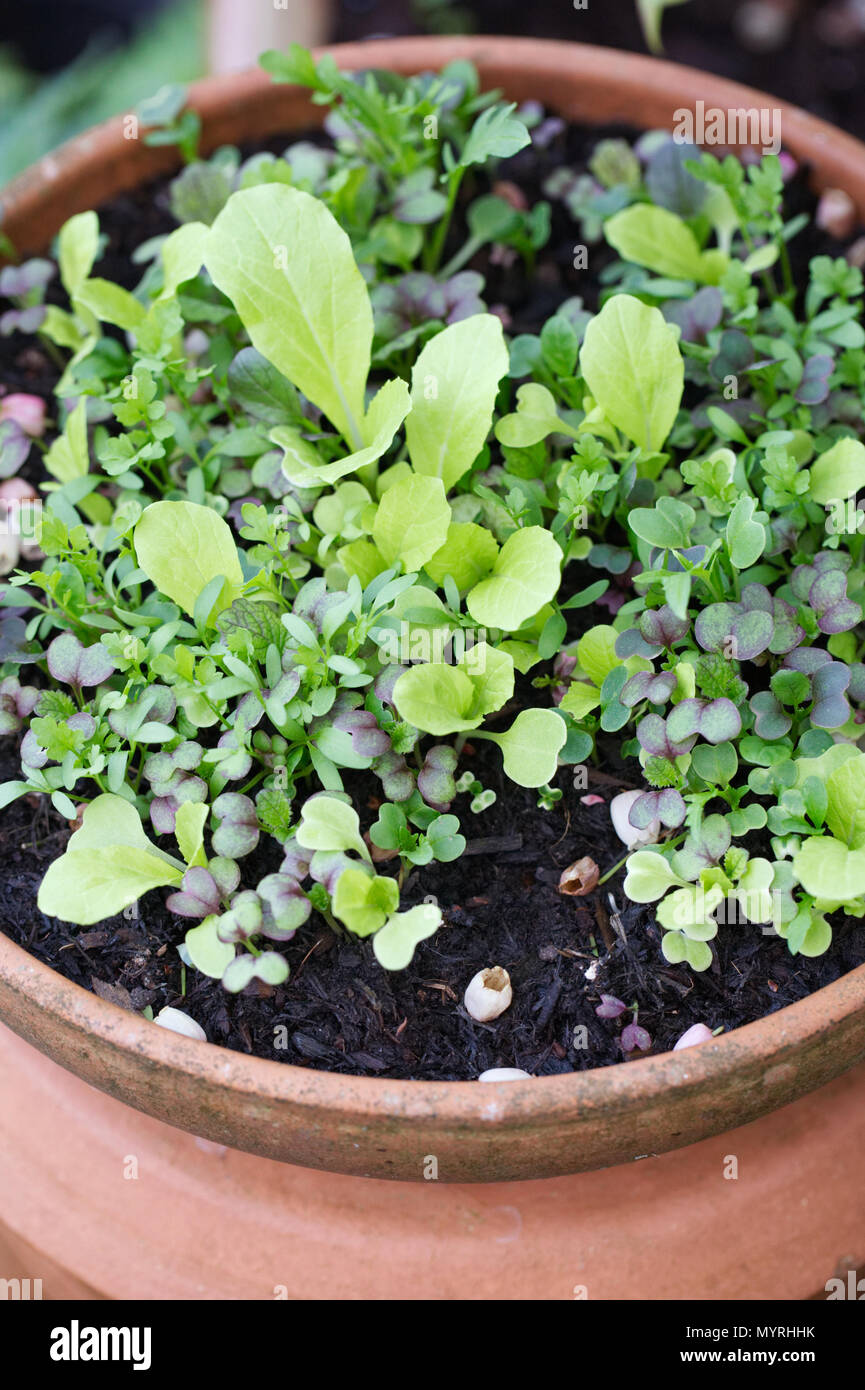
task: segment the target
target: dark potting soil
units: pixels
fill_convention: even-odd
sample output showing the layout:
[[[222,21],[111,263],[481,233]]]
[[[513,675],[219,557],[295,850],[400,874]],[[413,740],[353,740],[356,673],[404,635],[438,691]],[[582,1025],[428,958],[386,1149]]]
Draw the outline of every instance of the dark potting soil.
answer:
[[[413,871],[403,887],[403,908],[432,898],[442,908],[445,926],[419,947],[408,970],[389,974],[378,965],[369,940],[338,938],[316,913],[284,949],[292,974],[277,990],[257,983],[240,996],[226,995],[220,984],[184,968],[176,950],[189,923],[166,911],[162,892],[148,893],[135,909],[91,928],[79,929],[41,915],[35,897],[46,867],[64,848],[70,828],[42,797],[27,796],[0,814],[0,929],[67,978],[132,1011],[178,1006],[199,1022],[212,1042],[248,1053],[324,1070],[417,1079],[469,1079],[494,1066],[516,1066],[536,1075],[587,1069],[623,1061],[622,1026],[637,1019],[657,1052],[668,1050],[694,1022],[731,1030],[806,996],[865,961],[865,930],[854,919],[838,919],[831,950],[817,960],[791,956],[783,940],[749,924],[721,926],[711,968],[703,973],[664,963],[652,909],[625,901],[620,871],[587,898],[565,897],[556,890],[563,868],[588,855],[604,875],[620,861],[623,849],[610,828],[609,801],[617,792],[639,785],[639,767],[622,764],[614,739],[605,742],[585,784],[575,785],[575,769],[561,768],[555,783],[563,796],[549,811],[537,807],[537,794],[505,782],[498,753],[489,744],[465,745],[461,765],[498,794],[494,806],[475,816],[464,794],[453,805],[469,845],[462,859]],[[573,268],[573,247],[580,235],[560,204],[553,204],[552,236],[530,276],[518,265],[494,266],[485,252],[471,265],[487,274],[487,303],[504,306],[512,332],[537,331],[563,300],[579,293],[590,310],[597,306],[597,275],[612,255],[603,245],[590,249],[590,275]],[[108,245],[97,272],[131,288],[142,274],[130,255],[144,240],[173,229],[165,180],[114,199],[99,212]],[[547,151],[528,149],[510,161],[506,172],[532,202],[550,170],[565,164],[580,172],[598,139],[613,131],[568,128]],[[0,337],[0,387],[52,397],[58,371],[37,340]],[[490,1025],[472,1020],[461,1003],[466,986],[476,972],[494,964],[508,969],[515,990],[512,1006]],[[791,255],[799,283],[813,253],[839,254],[845,249],[809,227],[792,244]],[[352,774],[350,787],[365,827],[375,819],[382,789],[375,778]],[[280,864],[280,849],[270,840],[243,862],[244,882],[251,885]],[[788,188],[788,215],[814,208],[804,169]],[[0,739],[0,782],[19,775],[16,739]],[[629,1006],[616,1020],[600,1019],[595,1011],[603,992]],[[466,230],[457,217],[445,256],[457,251]],[[573,567],[575,589],[598,575]],[[39,475],[39,454],[34,448],[27,468],[31,478]],[[570,615],[585,626],[596,619],[585,609]],[[285,148],[286,138],[245,150]],[[24,666],[21,678],[39,681],[39,672]],[[518,701],[495,717],[511,717],[519,706]],[[486,190],[480,181],[466,196]]]
[[[840,920],[830,952],[816,960],[790,956],[784,941],[751,925],[720,927],[712,968],[703,973],[664,963],[652,908],[626,903],[619,874],[587,898],[564,897],[556,890],[563,868],[588,854],[605,874],[622,856],[611,832],[608,805],[613,794],[637,784],[626,768],[588,768],[588,789],[573,786],[573,769],[562,769],[556,781],[564,795],[551,811],[537,809],[535,794],[505,783],[497,755],[487,744],[465,762],[499,798],[490,809],[474,816],[464,794],[453,804],[469,844],[466,854],[454,863],[415,870],[403,888],[404,907],[433,898],[442,908],[445,925],[418,949],[408,970],[390,973],[378,966],[369,940],[335,938],[323,920],[314,915],[284,950],[292,971],[286,985],[233,996],[195,971],[184,972],[176,950],[186,925],[166,910],[159,891],[144,896],[135,916],[122,915],[91,928],[77,929],[40,914],[34,902],[42,874],[64,846],[68,827],[46,802],[33,796],[11,806],[0,819],[0,926],[13,939],[81,986],[131,1010],[178,1006],[200,1023],[211,1041],[245,1052],[320,1069],[414,1079],[471,1079],[490,1067],[515,1066],[541,1076],[622,1062],[621,1033],[635,1003],[655,1052],[668,1050],[694,1022],[730,1030],[804,997],[865,961],[865,930],[853,919]],[[477,970],[501,964],[512,976],[512,1006],[490,1025],[475,1022],[461,1004],[466,986]],[[630,1006],[617,1020],[602,1020],[594,1013],[603,992]],[[255,855],[249,882],[279,863],[275,852]],[[15,776],[14,756],[5,748],[0,775]],[[371,796],[359,805],[366,824],[375,817]],[[587,807],[580,799],[588,794],[604,799]]]

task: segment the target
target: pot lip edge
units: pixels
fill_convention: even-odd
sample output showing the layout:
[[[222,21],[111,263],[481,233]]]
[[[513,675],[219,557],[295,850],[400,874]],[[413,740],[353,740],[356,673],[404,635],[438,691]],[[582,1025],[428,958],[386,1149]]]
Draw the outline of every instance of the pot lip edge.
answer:
[[[786,1070],[785,1059],[826,1039],[840,1024],[865,1018],[865,963],[804,998],[698,1046],[604,1066],[492,1085],[469,1079],[456,1081],[391,1079],[308,1068],[240,1052],[172,1032],[81,987],[35,957],[0,931],[0,992],[15,995],[66,1030],[103,1049],[132,1055],[155,1068],[183,1073],[190,1081],[207,1082],[215,1089],[309,1109],[325,1109],[360,1115],[390,1111],[404,1120],[512,1124],[516,1127],[545,1118],[556,1124],[564,1111],[634,1108],[660,1093],[669,1096],[715,1088],[723,1078],[764,1068]],[[19,1031],[1,1008],[0,1023]],[[32,1043],[29,1032],[21,1029],[19,1036]]]
[[[337,1108],[380,1111],[386,1093],[404,1100],[405,1117],[425,1118],[441,1113],[441,1100],[450,1101],[466,1119],[481,1109],[482,1092],[467,1106],[469,1081],[405,1081],[321,1071],[236,1052],[213,1043],[206,1063],[198,1041],[148,1025],[148,1020],[96,996],[37,959],[0,931],[0,979],[46,1015],[54,1014],[74,1030],[119,1051],[134,1052],[154,1065],[180,1069],[199,1079],[211,1072],[214,1084],[302,1104],[310,1098],[296,1092],[312,1085],[314,1105],[330,1104],[319,1092],[332,1089]],[[364,67],[364,55],[376,66],[390,53],[403,52],[407,64],[426,60],[432,68],[455,57],[519,68],[530,76],[551,66],[561,69],[564,57],[573,79],[597,65],[617,67],[612,81],[634,86],[676,81],[680,102],[696,99],[695,82],[712,104],[740,104],[748,98],[779,108],[786,119],[785,143],[795,151],[800,141],[832,142],[832,150],[861,162],[865,182],[865,144],[821,118],[758,89],[670,60],[575,42],[500,35],[469,36],[407,36],[322,46],[314,50],[316,56],[331,52],[348,69]],[[736,1070],[741,1062],[771,1061],[851,1017],[865,1013],[865,963],[804,998],[700,1045],[701,1058],[695,1058],[693,1048],[682,1050],[678,1063],[672,1050],[644,1059],[636,1073],[632,1062],[530,1079],[536,1095],[544,1092],[549,1101],[538,1110],[556,1112],[549,1102],[560,1098],[571,1107],[600,1090],[634,1102],[655,1092],[701,1088]],[[0,211],[20,197],[33,197],[46,161],[87,164],[100,144],[109,144],[120,152],[122,113],[73,137],[0,187]],[[208,77],[189,84],[189,105],[220,108],[232,92],[246,99],[273,84],[259,67]],[[511,1081],[509,1095],[527,1097],[528,1083]],[[497,1100],[500,1120],[503,1100],[500,1085],[489,1091]],[[215,1077],[221,1054],[223,1079]],[[266,1069],[274,1085],[263,1085]],[[788,1025],[795,1014],[793,1038]],[[286,93],[300,90],[287,83]],[[30,989],[21,983],[30,974]]]
[[[854,159],[865,161],[865,142],[796,104],[749,85],[650,53],[620,51],[612,48],[575,41],[498,35],[412,35],[378,38],[314,47],[315,58],[332,53],[348,71],[359,71],[365,66],[380,66],[388,54],[403,53],[403,65],[417,72],[460,57],[493,66],[497,63],[529,76],[567,65],[570,77],[597,81],[597,72],[615,66],[613,85],[680,88],[677,100],[736,106],[750,100],[752,105],[780,110],[785,131],[783,143],[796,153],[800,141],[822,145],[839,160]],[[13,208],[19,199],[29,200],[46,166],[88,164],[96,146],[109,146],[119,155],[130,143],[123,137],[122,126],[126,113],[120,113],[71,137],[0,186],[0,226],[8,201]],[[188,84],[189,104],[195,108],[220,109],[230,94],[248,101],[261,91],[282,87],[286,93],[303,90],[291,84],[275,84],[259,66],[200,78]],[[362,62],[370,54],[374,55],[371,64]],[[812,150],[805,157],[815,158]]]

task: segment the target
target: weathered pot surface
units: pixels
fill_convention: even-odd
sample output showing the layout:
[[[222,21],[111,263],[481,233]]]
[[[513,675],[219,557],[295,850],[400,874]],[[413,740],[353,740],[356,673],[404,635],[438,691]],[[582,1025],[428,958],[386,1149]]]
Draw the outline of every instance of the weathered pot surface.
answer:
[[[426,1156],[435,1155],[441,1182],[503,1181],[578,1173],[673,1150],[742,1125],[814,1090],[865,1058],[865,966],[792,1006],[698,1047],[592,1071],[501,1084],[404,1082],[342,1076],[251,1057],[172,1034],[77,987],[0,935],[0,1020],[80,1078],[143,1112],[217,1143],[292,1164],[369,1177],[423,1180]],[[388,67],[404,72],[435,68],[459,56],[475,60],[485,87],[500,86],[511,99],[542,98],[549,107],[577,121],[670,127],[676,110],[696,104],[780,109],[783,142],[799,159],[813,162],[819,186],[842,186],[865,212],[865,147],[798,109],[779,105],[773,98],[696,71],[635,55],[536,40],[475,38],[380,41],[331,49],[343,68]],[[21,176],[0,197],[3,229],[21,251],[40,251],[68,217],[172,167],[177,155],[125,137],[120,117],[72,141]],[[305,94],[253,73],[206,81],[193,89],[191,99],[203,118],[203,149],[305,127],[323,118]]]
[[[684,1149],[622,1166],[539,1181],[475,1184],[444,1182],[446,1161],[427,1154],[423,1183],[393,1183],[315,1171],[246,1154],[190,1135],[137,1112],[84,1084],[0,1026],[0,1112],[17,1120],[0,1128],[0,1192],[11,1195],[0,1203],[0,1278],[41,1279],[45,1299],[224,1300],[316,1299],[551,1300],[801,1299],[821,1294],[828,1279],[865,1266],[865,1199],[855,1158],[865,1146],[865,1064],[769,1116]]]

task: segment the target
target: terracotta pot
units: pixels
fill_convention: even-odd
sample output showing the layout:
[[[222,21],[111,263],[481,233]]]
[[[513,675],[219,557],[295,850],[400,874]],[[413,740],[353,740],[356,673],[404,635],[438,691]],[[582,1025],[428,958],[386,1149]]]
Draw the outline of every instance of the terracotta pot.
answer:
[[[114,1101],[83,1086],[5,1034],[0,1078],[19,1121],[0,1156],[0,1191],[16,1191],[16,1212],[4,1211],[11,1261],[43,1258],[57,1285],[112,1296],[267,1296],[270,1282],[312,1296],[400,1295],[573,1297],[573,1285],[587,1285],[590,1297],[800,1297],[817,1291],[845,1257],[865,1261],[865,1222],[853,1164],[856,1100],[865,1097],[865,1055],[865,966],[799,1004],[694,1049],[598,1070],[501,1085],[391,1081],[340,1076],[253,1058],[173,1035],[74,986],[0,936],[0,1017],[15,1033]],[[577,121],[667,126],[680,106],[778,107],[774,99],[694,71],[615,51],[516,39],[425,39],[372,43],[332,50],[344,68],[383,66],[410,73],[468,55],[478,64],[484,86],[500,86],[513,99],[536,97]],[[172,166],[174,153],[125,138],[121,119],[80,137],[33,168],[2,194],[3,228],[21,250],[39,251],[67,217]],[[255,73],[201,83],[191,98],[203,117],[205,149],[306,126],[323,115],[304,95]],[[865,147],[802,112],[782,106],[784,145],[813,166],[820,184],[843,186],[865,210]],[[214,1272],[213,1242],[247,1252],[248,1269],[227,1265],[243,1289]],[[63,1111],[61,1165],[40,1126],[59,1108]],[[164,1249],[161,1260],[130,1254],[130,1243],[144,1238]],[[139,1183],[121,1180],[124,1154],[139,1159]],[[506,1245],[506,1258],[486,1270],[487,1243]],[[724,1155],[739,1157],[740,1178],[723,1181]],[[73,1234],[90,1203],[87,1252]],[[347,1258],[364,1238],[362,1262]],[[370,1180],[407,1179],[395,1188]]]

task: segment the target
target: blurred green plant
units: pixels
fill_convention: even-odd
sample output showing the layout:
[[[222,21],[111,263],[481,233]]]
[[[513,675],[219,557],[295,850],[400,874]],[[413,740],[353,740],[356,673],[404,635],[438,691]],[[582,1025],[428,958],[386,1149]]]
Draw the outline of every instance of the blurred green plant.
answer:
[[[184,83],[204,74],[204,23],[206,14],[201,0],[186,0],[159,13],[126,47],[118,48],[96,41],[63,71],[44,80],[21,68],[10,45],[0,46],[0,185],[6,183],[23,169],[78,132],[131,107],[167,83]]]

